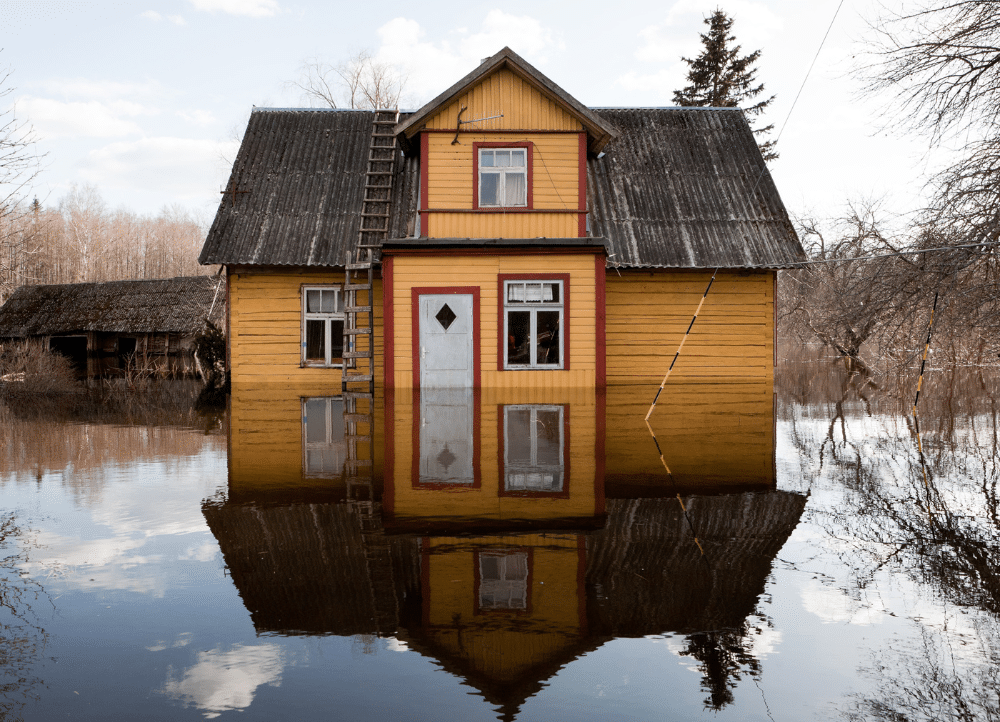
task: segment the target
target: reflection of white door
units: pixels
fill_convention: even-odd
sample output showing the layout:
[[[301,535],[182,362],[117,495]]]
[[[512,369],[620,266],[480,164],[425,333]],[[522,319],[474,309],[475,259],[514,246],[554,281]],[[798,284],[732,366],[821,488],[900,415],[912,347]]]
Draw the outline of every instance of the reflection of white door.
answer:
[[[473,384],[473,296],[469,294],[425,294],[419,296],[419,336],[420,388],[471,388]]]
[[[473,455],[474,451],[473,398],[471,389],[424,389],[420,394],[419,461],[419,484],[442,484],[462,486],[473,486],[475,481]]]

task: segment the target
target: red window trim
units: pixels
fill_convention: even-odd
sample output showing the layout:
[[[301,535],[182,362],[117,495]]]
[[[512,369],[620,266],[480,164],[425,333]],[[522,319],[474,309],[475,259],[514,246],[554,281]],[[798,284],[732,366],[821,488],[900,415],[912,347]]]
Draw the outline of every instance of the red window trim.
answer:
[[[473,142],[473,210],[484,212],[504,213],[533,210],[533,143],[529,141],[520,142]],[[527,174],[527,193],[525,206],[493,206],[479,207],[479,152],[481,148],[526,148]]]
[[[515,274],[498,274],[498,306],[497,347],[498,351],[497,362],[497,370],[510,372],[531,371],[567,371],[571,369],[570,358],[570,274],[513,273]],[[549,369],[541,367],[506,369],[505,364],[506,339],[504,333],[505,324],[504,322],[505,304],[504,281],[558,280],[563,282],[563,366],[559,369]]]

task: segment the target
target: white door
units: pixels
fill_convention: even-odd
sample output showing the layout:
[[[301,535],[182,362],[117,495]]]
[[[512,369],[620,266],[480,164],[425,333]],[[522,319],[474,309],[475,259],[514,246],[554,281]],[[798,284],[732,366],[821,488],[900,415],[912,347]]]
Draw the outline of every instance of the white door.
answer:
[[[423,485],[446,485],[454,487],[472,487],[475,481],[473,451],[474,453],[473,398],[471,388],[447,389],[433,388],[420,391],[419,462],[419,483]]]
[[[471,388],[473,384],[473,296],[469,294],[427,294],[419,296],[419,336],[420,388]]]

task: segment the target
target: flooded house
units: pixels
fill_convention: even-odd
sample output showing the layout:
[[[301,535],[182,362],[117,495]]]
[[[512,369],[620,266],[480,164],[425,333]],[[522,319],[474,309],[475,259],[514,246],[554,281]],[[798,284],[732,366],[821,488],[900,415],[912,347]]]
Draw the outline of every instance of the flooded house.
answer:
[[[661,379],[712,276],[716,278],[675,376],[710,381],[773,378],[776,270],[804,260],[804,253],[740,108],[588,108],[506,47],[415,112],[254,108],[228,184],[199,261],[225,265],[228,281],[229,364],[234,384],[262,381],[298,384],[365,382],[391,388],[594,388]]]
[[[123,375],[131,370],[169,375],[194,374],[193,341],[209,320],[221,327],[225,317],[225,281],[213,275],[154,280],[137,280],[27,286],[17,289],[0,309],[0,343],[25,340],[39,340],[48,348],[69,358],[79,375],[88,377]]]

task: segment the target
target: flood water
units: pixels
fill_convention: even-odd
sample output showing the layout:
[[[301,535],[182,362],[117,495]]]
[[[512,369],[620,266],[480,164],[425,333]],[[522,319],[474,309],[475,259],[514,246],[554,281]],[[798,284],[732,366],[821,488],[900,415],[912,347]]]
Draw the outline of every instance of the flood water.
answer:
[[[883,720],[1000,719],[1000,510],[997,503],[1000,372],[933,369],[920,398],[919,427],[909,412],[917,379],[869,378],[824,361],[781,367],[775,384],[667,385],[648,426],[643,421],[655,388],[378,394],[373,408],[330,389],[236,388],[220,407],[198,402],[198,387],[180,383],[159,386],[141,397],[114,394],[0,408],[0,719],[479,720]]]

